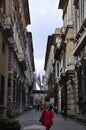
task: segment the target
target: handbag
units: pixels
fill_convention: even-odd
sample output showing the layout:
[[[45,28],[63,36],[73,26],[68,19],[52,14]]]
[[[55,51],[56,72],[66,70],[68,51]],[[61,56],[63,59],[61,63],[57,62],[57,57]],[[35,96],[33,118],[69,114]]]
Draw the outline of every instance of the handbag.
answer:
[[[39,122],[43,123],[44,118],[44,114],[43,116],[42,114],[39,120]]]

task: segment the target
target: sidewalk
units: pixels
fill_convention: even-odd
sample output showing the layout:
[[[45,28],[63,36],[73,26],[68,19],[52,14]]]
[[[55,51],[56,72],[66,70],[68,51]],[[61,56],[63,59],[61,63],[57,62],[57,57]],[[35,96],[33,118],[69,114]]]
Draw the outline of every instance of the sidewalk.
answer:
[[[67,117],[77,122],[86,126],[86,115],[80,115],[76,117],[75,115],[75,117],[73,116],[71,117],[72,116]]]
[[[78,121],[86,125],[86,115],[84,116],[80,115],[82,116],[78,116],[77,118],[77,122]]]

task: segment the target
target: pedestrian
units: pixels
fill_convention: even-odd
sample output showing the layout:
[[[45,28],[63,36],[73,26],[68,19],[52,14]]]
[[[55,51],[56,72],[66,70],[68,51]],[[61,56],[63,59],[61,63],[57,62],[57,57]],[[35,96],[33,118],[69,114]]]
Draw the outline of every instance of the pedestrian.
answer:
[[[37,108],[39,112],[40,105],[38,103]]]
[[[56,106],[55,104],[53,108],[55,113],[57,114],[58,113],[58,109],[57,104]]]
[[[64,108],[63,115],[64,119],[67,119],[67,107],[65,105]]]
[[[46,128],[46,130],[50,130],[50,129],[53,124],[53,120],[54,112],[52,110],[52,105],[48,104],[46,104],[45,107],[45,109],[42,113],[43,117],[44,115],[43,124]]]

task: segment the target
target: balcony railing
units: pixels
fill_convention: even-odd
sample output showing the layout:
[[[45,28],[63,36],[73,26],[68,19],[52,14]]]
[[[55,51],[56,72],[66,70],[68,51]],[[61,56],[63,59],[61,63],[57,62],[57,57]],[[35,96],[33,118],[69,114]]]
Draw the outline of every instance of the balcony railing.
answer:
[[[3,16],[3,27],[5,31],[7,36],[9,37],[12,36],[13,32],[12,26],[11,17],[9,16],[5,16],[7,15]]]
[[[76,42],[75,48],[73,53],[76,57],[80,51],[81,50],[84,45],[85,47],[85,45],[86,31],[85,32],[86,29],[86,17],[79,31],[76,36],[76,40],[75,38]]]
[[[19,54],[18,55],[19,62],[23,71],[27,70],[27,62],[25,57],[23,53]]]
[[[58,42],[56,47],[55,50],[54,57],[57,58],[61,50],[61,44],[62,43]]]
[[[61,75],[65,76],[65,68],[63,68],[65,67],[61,68],[61,69],[60,71]]]
[[[67,66],[65,70],[65,72],[75,70],[75,65],[74,64],[71,64],[67,65]]]

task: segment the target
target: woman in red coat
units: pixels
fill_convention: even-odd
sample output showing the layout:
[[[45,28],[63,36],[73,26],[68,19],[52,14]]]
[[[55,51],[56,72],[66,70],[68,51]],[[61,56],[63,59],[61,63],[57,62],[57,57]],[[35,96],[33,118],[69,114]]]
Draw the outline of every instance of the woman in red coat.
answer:
[[[46,130],[50,130],[50,128],[53,124],[53,120],[54,112],[52,111],[52,107],[49,103],[48,105],[47,103],[46,108],[43,112],[44,113],[42,113],[44,117],[43,124],[46,128]]]

